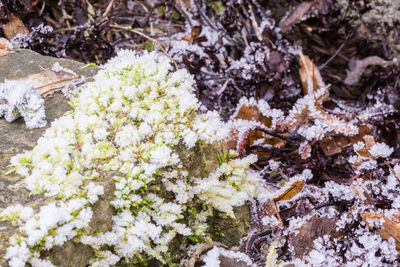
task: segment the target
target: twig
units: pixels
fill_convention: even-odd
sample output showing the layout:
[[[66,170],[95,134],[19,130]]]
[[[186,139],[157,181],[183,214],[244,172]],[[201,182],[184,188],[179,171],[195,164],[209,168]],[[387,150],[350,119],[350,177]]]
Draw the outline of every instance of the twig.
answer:
[[[263,132],[273,137],[275,137],[286,141],[292,144],[299,145],[299,143],[296,139],[300,140],[299,139],[295,137],[293,138],[284,136],[280,134],[273,130],[271,130],[266,127],[262,125],[256,125],[258,126],[247,128],[242,137],[238,140],[237,149],[237,153],[238,151],[239,155],[243,155],[244,151],[244,146],[251,131],[256,130],[262,131]]]
[[[112,24],[114,25],[110,25],[110,27],[118,29],[126,30],[132,32],[145,38],[156,44],[161,50],[170,60],[174,65],[176,71],[177,70],[179,69],[177,64],[174,60],[167,52],[165,49],[158,40],[155,39],[137,30],[133,29],[130,27],[126,27],[118,25]]]
[[[321,70],[332,60],[338,55],[346,43],[346,40],[336,51],[326,62],[321,65],[318,69]]]
[[[222,247],[226,249],[228,249],[229,248],[225,245],[221,243],[215,242],[209,242],[211,243],[207,243],[197,248],[191,256],[190,259],[185,262],[184,266],[187,267],[194,267],[196,262],[200,257],[201,254],[206,251],[214,247]]]

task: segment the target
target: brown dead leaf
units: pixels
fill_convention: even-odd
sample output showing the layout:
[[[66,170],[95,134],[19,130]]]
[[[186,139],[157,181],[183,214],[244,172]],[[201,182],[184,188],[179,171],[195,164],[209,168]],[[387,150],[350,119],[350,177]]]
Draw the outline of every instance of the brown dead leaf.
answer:
[[[371,135],[365,135],[363,138],[365,145],[366,149],[368,150],[375,144],[375,140],[373,136]]]
[[[294,182],[285,190],[285,191],[278,196],[273,199],[276,202],[288,200],[292,199],[295,196],[303,189],[305,183],[304,180],[298,180]]]
[[[378,230],[379,235],[384,239],[387,240],[392,237],[395,241],[397,250],[400,250],[400,225],[396,223],[392,220],[385,216],[377,213],[371,212],[363,212],[361,216],[363,220],[368,226],[371,230],[375,227],[374,226],[370,221],[371,220],[378,219],[378,220],[382,219],[384,220],[382,228]]]
[[[363,139],[365,135],[370,135],[371,133],[370,128],[368,126],[364,125],[360,125],[358,128],[358,134],[353,136],[349,136],[349,140],[350,139],[352,144],[355,144],[360,141],[364,141],[364,139]]]
[[[26,28],[21,20],[15,14],[11,14],[9,23],[3,25],[2,27],[5,37],[10,40],[18,34],[22,34],[24,35],[29,33],[29,32]]]
[[[199,26],[194,26],[191,31],[191,35],[192,39],[195,39],[199,37],[201,33],[202,29],[201,25]]]
[[[270,199],[266,199],[268,200],[264,201],[258,205],[257,206],[257,212],[253,214],[252,213],[250,224],[251,222],[251,227],[256,228],[261,231],[262,230],[266,228],[262,222],[262,218],[275,216],[274,215],[276,214],[275,206],[274,202]]]
[[[40,95],[44,96],[51,92],[55,91],[55,90],[70,86],[73,80],[79,79],[80,77],[73,74],[67,71],[61,70],[57,72],[52,70],[44,69],[39,73],[31,74],[18,80],[29,80],[33,81],[34,85],[34,89],[39,91]]]
[[[280,27],[283,29],[287,28],[299,22],[303,19],[303,16],[310,10],[313,5],[313,2],[311,1],[307,2],[303,2],[301,3],[293,9],[293,11],[289,13],[289,15],[284,18],[280,23]]]
[[[346,137],[348,136],[328,136],[323,139],[320,143],[321,148],[326,156],[332,156],[341,153],[343,148],[348,147],[346,146],[352,145],[360,141],[364,141],[364,137],[370,134],[370,130],[368,126],[362,125],[358,127],[358,133],[357,135]],[[364,152],[360,151],[362,155],[367,157],[369,156],[367,151]]]
[[[271,127],[272,123],[272,119],[269,117],[265,117],[260,111],[257,106],[253,105],[242,105],[239,109],[234,118],[235,119],[240,119],[250,121],[257,121],[261,123],[267,127]]]
[[[300,61],[299,59],[300,68],[299,72],[303,89],[303,91],[305,95],[309,95],[314,93],[319,89],[327,86],[325,84],[323,81],[319,71],[313,62],[306,56],[300,51]]]
[[[362,203],[365,205],[372,205],[374,204],[374,200],[372,198],[366,190],[362,190],[363,188],[363,187],[362,183],[354,182],[351,183],[351,188],[353,191],[357,196],[361,202]],[[357,177],[358,179],[358,176],[354,176]],[[353,176],[352,180],[354,178]]]
[[[312,148],[310,144],[306,144],[306,145],[302,147],[302,149],[299,148],[298,152],[301,157],[301,159],[308,159],[310,157],[312,150]]]

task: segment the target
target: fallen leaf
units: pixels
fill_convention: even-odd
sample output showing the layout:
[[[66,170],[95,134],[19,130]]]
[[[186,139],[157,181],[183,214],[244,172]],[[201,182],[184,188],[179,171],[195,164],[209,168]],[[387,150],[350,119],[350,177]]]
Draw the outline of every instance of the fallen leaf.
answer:
[[[374,201],[367,191],[366,190],[362,190],[363,188],[363,184],[356,181],[351,183],[351,188],[355,194],[356,194],[360,201],[362,203],[365,205],[374,205]],[[354,176],[357,177],[358,179],[358,176]]]
[[[81,77],[69,72],[64,70],[56,71],[47,69],[43,69],[40,73],[31,74],[19,79],[20,80],[29,80],[33,81],[34,85],[34,89],[39,91],[40,95],[44,96],[51,92],[65,87],[69,87],[73,82],[73,80],[80,79]]]
[[[255,105],[254,105],[245,104],[241,106],[240,107],[233,119],[240,119],[250,121],[256,121],[260,122],[267,127],[271,127],[272,122],[272,118],[271,117],[267,117],[262,114],[257,106]]]
[[[363,220],[368,226],[371,230],[375,227],[371,221],[372,220],[379,220],[383,219],[384,221],[382,225],[383,226],[382,228],[378,230],[379,235],[384,239],[387,240],[391,238],[395,239],[397,251],[398,250],[400,250],[400,225],[396,223],[387,217],[383,215],[377,213],[371,212],[363,212],[361,216]]]
[[[194,40],[200,36],[202,29],[201,25],[199,26],[194,26],[191,31],[191,36],[193,40]]]
[[[304,15],[310,10],[313,5],[313,2],[309,1],[310,2],[303,2],[301,3],[297,6],[285,17],[283,19],[280,23],[280,27],[283,29],[287,28],[301,21],[302,20]]]
[[[312,148],[310,144],[307,144],[305,145],[301,147],[300,146],[298,152],[301,157],[302,160],[308,159],[310,157],[312,150]]]
[[[284,147],[288,142],[276,137],[271,136],[265,133],[261,130],[256,127],[247,129],[242,129],[242,126],[238,126],[238,128],[233,127],[230,137],[225,140],[225,144],[232,149],[237,149],[240,154],[239,150],[240,151],[245,150],[251,146],[256,144],[261,145],[269,145],[276,148],[280,148]],[[253,103],[246,103],[238,106],[237,110],[231,120],[242,120],[252,122],[258,122],[265,126],[269,129],[272,125],[272,118],[263,115],[260,110],[258,105]],[[254,153],[260,157],[263,156],[270,156],[271,152],[259,151]],[[240,132],[245,134],[239,135]]]
[[[272,199],[276,202],[288,200],[292,199],[295,196],[303,189],[305,183],[304,180],[298,180],[294,182],[289,186],[289,187],[276,197]]]
[[[323,139],[320,143],[320,146],[326,157],[327,156],[332,156],[341,153],[343,148],[347,147],[351,145],[355,144],[360,141],[364,141],[364,137],[370,134],[370,130],[368,126],[362,125],[358,127],[358,134],[353,136],[349,136],[349,137],[341,135],[335,136],[328,136]],[[364,152],[360,151],[365,157],[369,157],[369,155],[367,151]]]
[[[17,34],[21,34],[25,35],[29,33],[29,32],[26,28],[21,20],[15,14],[11,14],[10,18],[10,22],[2,26],[3,32],[5,37],[10,40],[16,36]]]

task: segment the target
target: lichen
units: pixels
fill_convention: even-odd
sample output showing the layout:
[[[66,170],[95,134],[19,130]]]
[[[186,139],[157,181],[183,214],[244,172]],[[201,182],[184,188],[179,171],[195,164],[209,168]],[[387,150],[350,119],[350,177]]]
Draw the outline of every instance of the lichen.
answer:
[[[213,146],[227,136],[229,129],[216,112],[196,113],[200,106],[193,92],[193,79],[184,69],[172,72],[170,62],[165,56],[154,53],[139,56],[133,51],[121,51],[116,57],[103,66],[92,82],[80,87],[80,93],[70,102],[74,110],[53,122],[33,149],[11,159],[12,170],[25,177],[24,182],[32,194],[42,194],[54,200],[29,216],[19,216],[23,207],[8,208],[0,214],[1,220],[10,220],[19,225],[19,234],[11,238],[6,257],[11,266],[23,266],[27,263],[54,266],[49,259],[40,259],[41,252],[63,244],[71,239],[92,247],[96,256],[90,260],[91,266],[106,266],[121,263],[144,265],[154,259],[163,264],[174,265],[186,257],[189,246],[205,240],[211,236],[208,221],[215,211],[235,218],[234,208],[242,206],[255,195],[259,175],[249,169],[249,165],[257,160],[256,155],[237,159],[237,154],[231,151],[223,155],[223,160],[209,171],[194,171],[189,157],[182,158],[182,148],[197,154],[201,146]],[[90,222],[93,217],[93,206],[104,193],[104,188],[100,183],[100,179],[112,179],[116,186],[111,204],[114,210],[112,230],[103,232],[90,230]],[[174,254],[171,248],[176,240],[180,241],[179,255]],[[209,158],[202,158],[205,169]]]
[[[371,0],[367,1],[361,0],[354,0],[350,1],[346,0],[337,0],[336,5],[340,11],[340,15],[337,19],[344,21],[349,21],[354,29],[356,30],[360,38],[372,41],[376,46],[383,45],[388,49],[388,58],[395,58],[400,56],[400,44],[398,38],[398,28],[400,21],[400,4],[398,1],[386,0]]]

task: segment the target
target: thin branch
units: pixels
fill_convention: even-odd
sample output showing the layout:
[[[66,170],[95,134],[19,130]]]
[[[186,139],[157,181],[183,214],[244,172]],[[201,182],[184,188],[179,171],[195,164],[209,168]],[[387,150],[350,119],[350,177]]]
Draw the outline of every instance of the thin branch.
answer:
[[[326,62],[321,65],[318,69],[321,70],[332,60],[337,56],[345,45],[346,44],[346,40],[335,52]]]
[[[111,11],[115,0],[111,0],[102,16],[103,20]]]

